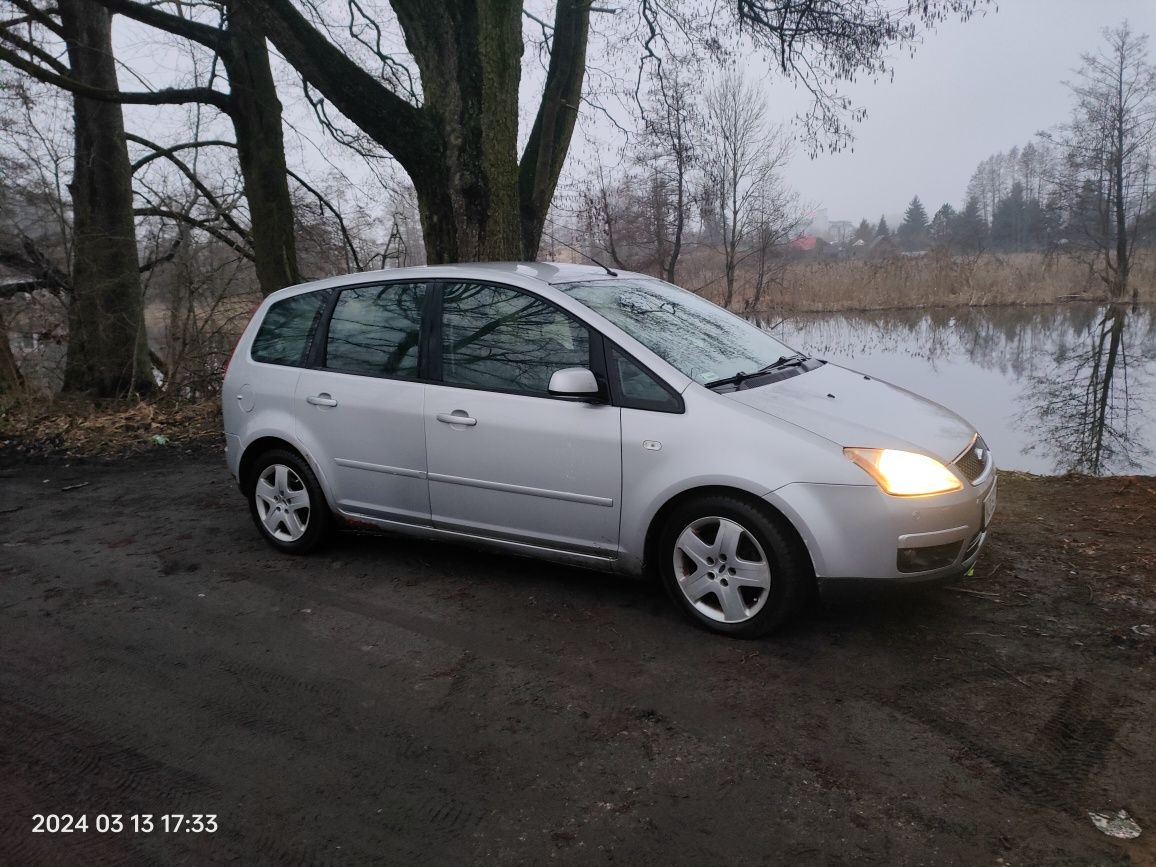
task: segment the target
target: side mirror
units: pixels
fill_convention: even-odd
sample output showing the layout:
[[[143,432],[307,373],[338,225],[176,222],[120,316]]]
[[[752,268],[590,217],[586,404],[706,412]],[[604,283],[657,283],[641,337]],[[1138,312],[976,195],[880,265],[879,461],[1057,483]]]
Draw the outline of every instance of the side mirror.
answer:
[[[579,399],[594,399],[600,396],[601,390],[594,375],[589,369],[578,367],[556,370],[552,375],[548,387],[548,391],[551,395]]]

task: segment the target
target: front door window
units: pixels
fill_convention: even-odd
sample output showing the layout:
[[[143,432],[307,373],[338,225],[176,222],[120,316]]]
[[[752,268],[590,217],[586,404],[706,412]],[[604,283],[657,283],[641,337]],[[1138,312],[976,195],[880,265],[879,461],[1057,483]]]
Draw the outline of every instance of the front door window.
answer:
[[[590,367],[590,338],[586,327],[561,310],[544,301],[507,287],[463,283],[445,285],[443,292],[442,376],[446,384],[543,396],[547,395],[551,373],[564,367]]]

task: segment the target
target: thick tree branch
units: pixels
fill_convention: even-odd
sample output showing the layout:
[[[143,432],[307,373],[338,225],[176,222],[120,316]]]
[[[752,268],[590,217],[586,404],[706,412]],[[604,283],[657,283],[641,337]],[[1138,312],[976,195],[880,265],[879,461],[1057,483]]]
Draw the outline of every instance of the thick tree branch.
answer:
[[[355,245],[346,225],[343,217],[339,210],[319,191],[293,170],[287,170],[288,175],[294,179],[300,186],[316,198],[320,206],[330,211],[336,220],[346,247],[352,258],[355,268],[360,271],[363,267]]]
[[[0,28],[0,40],[11,45],[18,51],[27,56],[27,62],[32,62],[33,58],[44,65],[47,69],[60,75],[68,76],[72,73],[68,66],[38,45],[17,35],[8,27]]]
[[[162,10],[154,6],[128,0],[94,0],[111,12],[120,14],[156,28],[185,38],[219,52],[225,47],[221,30]]]
[[[411,171],[429,158],[431,140],[428,125],[421,110],[400,97],[362,68],[307,21],[289,0],[252,0],[266,35],[305,80],[355,124],[387,149],[402,166]]]
[[[166,88],[153,92],[130,92],[107,90],[91,87],[72,78],[46,69],[6,47],[0,45],[0,59],[37,80],[86,98],[104,102],[145,105],[164,105],[198,103],[213,105],[223,112],[229,112],[229,95],[205,87],[183,88]]]
[[[37,7],[34,3],[27,0],[9,0],[13,6],[25,13],[25,20],[30,21],[43,26],[59,37],[63,39],[64,31],[62,25],[47,12]],[[5,22],[6,26],[17,22]]]
[[[142,264],[139,269],[142,274],[151,271],[161,264],[173,260],[178,252],[182,242],[182,238],[178,235],[171,243],[166,252],[159,254]]]
[[[181,222],[204,231],[223,243],[251,262],[254,258],[253,253],[210,221],[198,218],[170,209],[151,206],[134,209],[134,216],[153,217]]]
[[[236,149],[236,143],[224,140],[202,140],[173,145],[167,148],[156,150],[140,158],[131,165],[134,173],[149,163],[159,158],[166,158],[184,150],[213,146],[217,146]]]
[[[171,150],[149,140],[134,134],[126,133],[127,140],[150,148],[156,156],[165,158],[175,166],[190,182],[199,193],[204,197],[226,226],[244,240],[250,240],[249,232],[234,220],[229,209],[217,198],[216,194],[207,187],[190,167]]]
[[[70,283],[68,275],[54,264],[39,250],[30,238],[21,238],[20,248],[0,247],[0,265],[25,273],[31,280],[19,284],[15,282],[5,284],[5,290],[12,291],[0,297],[10,297],[20,291],[30,291],[37,288],[45,288],[57,295],[61,295],[70,291]]]
[[[577,116],[585,70],[591,0],[559,0],[556,10],[551,55],[542,99],[519,165],[519,188],[522,218],[523,256],[535,258],[542,229],[570,143]]]

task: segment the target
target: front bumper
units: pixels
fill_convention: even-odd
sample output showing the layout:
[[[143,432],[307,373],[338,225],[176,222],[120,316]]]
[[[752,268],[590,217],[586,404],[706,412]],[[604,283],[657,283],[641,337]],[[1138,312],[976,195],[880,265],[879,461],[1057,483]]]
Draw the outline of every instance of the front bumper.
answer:
[[[954,577],[966,572],[977,560],[988,535],[983,504],[997,482],[994,467],[975,484],[955,493],[916,498],[892,497],[873,485],[832,485],[797,483],[784,486],[766,495],[765,499],[794,523],[810,553],[816,576],[820,581],[851,580],[905,584],[921,584]],[[921,568],[930,563],[935,568]]]

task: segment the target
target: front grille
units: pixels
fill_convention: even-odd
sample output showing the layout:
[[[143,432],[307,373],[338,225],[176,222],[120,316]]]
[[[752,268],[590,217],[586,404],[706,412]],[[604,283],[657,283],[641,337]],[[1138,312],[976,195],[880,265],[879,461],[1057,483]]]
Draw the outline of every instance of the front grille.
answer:
[[[983,438],[978,436],[965,453],[956,460],[955,464],[967,480],[973,483],[983,475],[991,460],[990,452]]]

